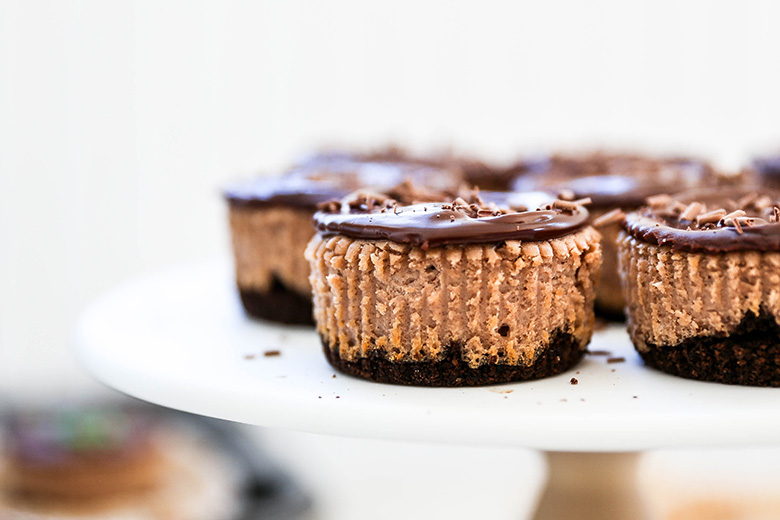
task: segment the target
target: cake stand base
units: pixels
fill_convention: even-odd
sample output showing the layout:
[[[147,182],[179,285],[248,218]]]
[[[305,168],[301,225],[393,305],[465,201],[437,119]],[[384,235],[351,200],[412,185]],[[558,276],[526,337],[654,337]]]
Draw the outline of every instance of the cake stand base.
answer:
[[[646,518],[638,488],[637,471],[640,454],[635,452],[627,453],[593,453],[547,452],[548,469],[549,473],[547,486],[544,491],[534,518],[536,520],[596,520],[629,519],[640,520]]]

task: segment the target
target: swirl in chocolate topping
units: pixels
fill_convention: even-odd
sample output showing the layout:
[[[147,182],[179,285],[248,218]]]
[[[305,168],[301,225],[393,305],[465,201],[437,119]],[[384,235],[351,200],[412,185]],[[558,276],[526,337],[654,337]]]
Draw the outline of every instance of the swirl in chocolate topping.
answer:
[[[626,216],[624,226],[631,236],[652,244],[670,246],[674,251],[707,252],[711,253],[752,250],[759,251],[780,251],[780,192],[769,192],[754,188],[744,187],[726,191],[713,189],[684,192],[675,196],[661,195],[648,198],[648,206]]]
[[[433,202],[400,206],[392,199],[370,201],[359,197],[347,203],[332,205],[315,214],[314,220],[318,233],[323,236],[344,235],[355,239],[386,240],[422,247],[456,244],[497,243],[507,240],[536,241],[552,239],[575,232],[586,225],[588,218],[588,211],[578,203],[557,200],[537,210],[514,211],[491,204],[487,204],[475,194],[470,202],[460,197],[449,203]]]

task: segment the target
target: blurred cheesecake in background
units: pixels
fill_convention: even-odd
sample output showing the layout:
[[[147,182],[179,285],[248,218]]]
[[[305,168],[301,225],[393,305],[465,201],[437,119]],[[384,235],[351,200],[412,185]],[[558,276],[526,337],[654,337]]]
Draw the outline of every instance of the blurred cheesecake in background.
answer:
[[[620,228],[619,219],[610,218],[617,211],[633,210],[643,205],[647,197],[663,193],[674,193],[684,189],[740,182],[739,176],[727,176],[719,173],[704,161],[689,158],[669,157],[655,157],[636,154],[623,154],[599,152],[580,154],[557,154],[527,162],[526,172],[517,178],[513,184],[514,191],[544,190],[566,198],[577,199],[590,198],[592,202],[589,207],[592,221],[602,234],[603,261],[597,294],[596,307],[598,313],[607,318],[623,319],[625,302],[620,284],[618,272],[616,239]]]
[[[309,268],[304,256],[306,245],[314,234],[312,218],[319,205],[342,198],[351,192],[362,189],[384,192],[409,180],[422,189],[456,192],[463,182],[463,174],[458,170],[406,162],[392,162],[390,155],[368,160],[342,153],[332,152],[311,156],[283,175],[272,177],[258,177],[233,183],[225,187],[224,196],[228,203],[237,287],[245,310],[251,316],[287,324],[313,325]]]
[[[118,496],[144,493],[161,485],[164,463],[160,442],[154,438],[150,416],[115,409],[91,410],[66,409],[49,413],[16,413],[8,418],[6,464],[3,482],[4,491],[13,500],[34,503],[79,503],[109,501]]]
[[[148,406],[107,404],[95,405],[73,404],[49,409],[14,411],[0,416],[2,439],[0,454],[0,519],[56,519],[211,520],[238,520],[253,512],[275,510],[280,518],[282,509],[278,504],[282,484],[291,488],[268,463],[255,468],[250,461],[258,459],[256,454],[239,449],[240,443],[232,425]],[[305,510],[303,498],[293,505],[288,492],[287,509]]]

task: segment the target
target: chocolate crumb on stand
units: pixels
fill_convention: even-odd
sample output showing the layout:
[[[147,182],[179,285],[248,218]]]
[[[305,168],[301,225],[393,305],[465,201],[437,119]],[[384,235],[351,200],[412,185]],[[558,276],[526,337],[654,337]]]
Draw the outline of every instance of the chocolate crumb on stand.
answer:
[[[734,384],[762,386],[780,386],[780,299],[776,296],[780,282],[780,193],[745,187],[732,190],[700,190],[648,200],[648,206],[626,216],[624,228],[619,241],[621,277],[628,298],[629,332],[636,348],[647,364],[667,372],[685,377]]]

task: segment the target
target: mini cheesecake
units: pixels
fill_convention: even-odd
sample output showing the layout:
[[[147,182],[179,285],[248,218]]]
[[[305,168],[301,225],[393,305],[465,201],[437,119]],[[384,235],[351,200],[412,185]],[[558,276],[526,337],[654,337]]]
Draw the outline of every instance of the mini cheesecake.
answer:
[[[682,377],[732,384],[763,386],[780,386],[780,206],[780,193],[741,188],[728,190],[695,190],[672,197],[658,196],[648,199],[649,205],[626,216],[618,241],[621,277],[627,300],[629,334],[637,350],[649,366]]]
[[[400,163],[357,162],[349,158],[332,156],[311,162],[280,177],[261,177],[231,184],[223,191],[228,204],[237,286],[243,306],[250,316],[287,324],[312,325],[311,288],[309,284],[309,267],[304,257],[306,245],[314,233],[311,220],[319,204],[343,197],[354,190],[365,187],[380,190],[388,190],[409,178],[424,187],[456,190],[463,178],[459,173],[425,166]]]
[[[377,382],[426,386],[469,386],[511,382],[555,375],[570,368],[581,358],[593,332],[595,285],[601,260],[599,234],[587,224],[588,210],[571,202],[558,201],[539,209],[512,211],[478,199],[402,206],[391,200],[375,201],[358,195],[348,204],[335,205],[314,215],[317,232],[307,249],[314,299],[314,314],[327,360],[341,372]]]
[[[593,203],[589,206],[592,222],[602,234],[603,262],[596,300],[596,310],[604,317],[619,320],[623,319],[625,302],[619,283],[616,240],[620,228],[619,219],[614,218],[618,210],[629,211],[639,208],[648,196],[682,190],[726,181],[704,162],[683,158],[654,158],[639,155],[596,153],[581,155],[554,155],[543,160],[529,161],[526,174],[518,178],[514,184],[514,189],[521,191],[533,189],[547,190],[566,198],[590,198]]]

